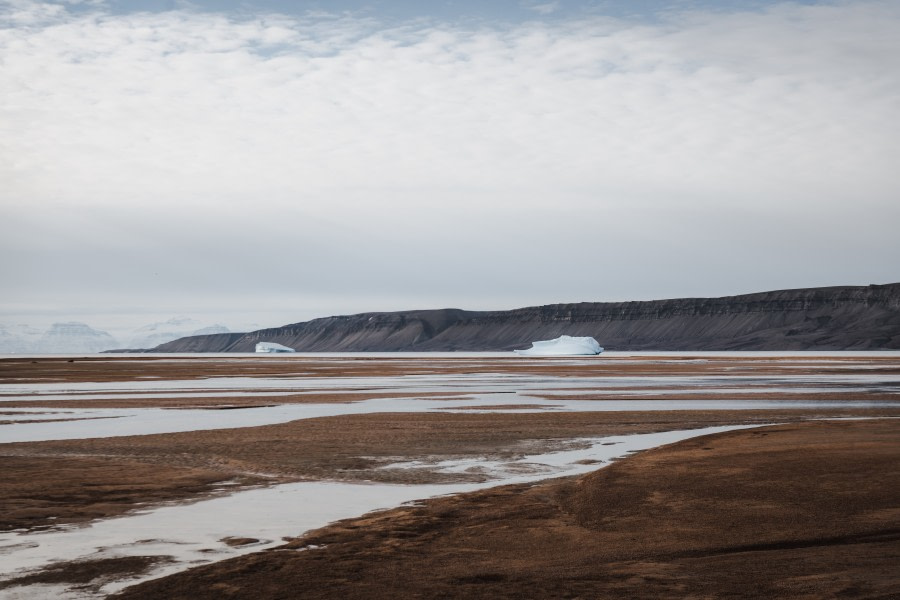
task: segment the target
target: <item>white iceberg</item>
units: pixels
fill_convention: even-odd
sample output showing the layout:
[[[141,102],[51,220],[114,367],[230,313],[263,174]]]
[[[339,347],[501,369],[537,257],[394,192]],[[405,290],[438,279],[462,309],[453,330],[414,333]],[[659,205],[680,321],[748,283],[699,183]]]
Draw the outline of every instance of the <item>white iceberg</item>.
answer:
[[[260,353],[292,353],[296,351],[289,347],[280,344],[269,342],[261,342],[256,344],[255,348],[255,352]]]
[[[533,342],[531,349],[519,350],[514,350],[517,354],[525,356],[559,356],[582,355],[595,355],[600,354],[604,350],[594,338],[590,337],[572,337],[567,335],[563,335],[558,338],[551,340]]]

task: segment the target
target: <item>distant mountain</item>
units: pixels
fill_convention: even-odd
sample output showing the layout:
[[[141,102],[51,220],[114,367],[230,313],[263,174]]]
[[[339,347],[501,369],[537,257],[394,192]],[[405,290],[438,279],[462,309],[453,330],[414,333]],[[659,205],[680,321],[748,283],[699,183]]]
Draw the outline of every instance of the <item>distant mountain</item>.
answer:
[[[78,322],[65,322],[63,323],[54,323],[36,342],[31,352],[42,353],[94,353],[113,347],[118,343],[108,332],[94,329],[84,323]]]
[[[164,322],[153,323],[122,334],[118,339],[106,331],[96,329],[82,322],[61,322],[52,324],[48,330],[26,325],[0,325],[0,353],[34,354],[49,353],[93,353],[112,350],[126,345],[137,348],[150,348],[185,336],[219,334],[228,333],[228,328],[222,325],[206,325],[202,322],[184,317],[177,317]],[[125,345],[120,339],[130,340]]]
[[[222,325],[205,326],[201,321],[185,317],[176,317],[163,322],[158,322],[143,326],[135,330],[127,343],[128,347],[135,348],[149,348],[187,336],[229,333],[229,329]]]
[[[726,297],[604,303],[559,304],[503,311],[423,310],[330,317],[242,334],[236,333],[185,337],[156,347],[153,352],[253,352],[256,342],[274,342],[302,351],[493,351],[528,347],[531,341],[551,339],[563,335],[595,337],[607,350],[833,350],[900,349],[900,283],[885,285],[853,286],[784,290]]]
[[[31,352],[45,331],[28,325],[19,325],[0,325],[0,352],[5,353],[22,353]]]

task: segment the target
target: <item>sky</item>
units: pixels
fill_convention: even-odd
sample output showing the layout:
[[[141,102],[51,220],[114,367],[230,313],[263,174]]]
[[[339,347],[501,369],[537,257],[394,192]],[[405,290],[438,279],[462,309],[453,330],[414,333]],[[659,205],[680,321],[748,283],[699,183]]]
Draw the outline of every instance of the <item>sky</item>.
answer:
[[[135,326],[179,315],[240,328],[279,325],[327,315],[427,308],[504,309],[550,303],[720,296],[776,289],[900,282],[900,174],[900,3],[895,0],[817,2],[597,0],[328,1],[0,0],[0,324],[80,320],[101,328]]]

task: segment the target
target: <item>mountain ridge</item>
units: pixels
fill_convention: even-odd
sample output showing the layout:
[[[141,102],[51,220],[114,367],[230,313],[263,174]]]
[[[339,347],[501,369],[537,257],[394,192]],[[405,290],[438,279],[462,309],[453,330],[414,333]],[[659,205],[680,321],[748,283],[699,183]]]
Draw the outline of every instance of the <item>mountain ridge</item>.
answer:
[[[477,311],[446,309],[375,312],[329,317],[249,332],[186,337],[154,347],[150,352],[253,352],[257,342],[274,342],[305,352],[450,351],[501,351],[528,347],[532,341],[567,335],[595,337],[608,350],[835,350],[900,349],[900,283],[880,285],[842,286],[780,290],[714,298],[689,298],[643,301],[555,304],[500,311]]]

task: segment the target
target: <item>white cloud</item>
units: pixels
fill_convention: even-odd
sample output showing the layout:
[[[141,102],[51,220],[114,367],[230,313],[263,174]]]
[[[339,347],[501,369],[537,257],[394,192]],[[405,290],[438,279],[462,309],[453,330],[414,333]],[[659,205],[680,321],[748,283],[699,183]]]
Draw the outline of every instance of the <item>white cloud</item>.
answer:
[[[531,10],[542,15],[548,15],[558,11],[560,7],[560,1],[552,1],[554,2],[534,3],[523,3],[522,6],[528,10]]]
[[[760,13],[687,13],[653,26],[605,19],[473,29],[417,22],[386,28],[369,19],[264,15],[249,20],[189,11],[112,15],[99,10],[71,15],[58,5],[8,0],[0,36],[0,180],[4,181],[0,250],[23,257],[0,270],[12,291],[10,302],[60,289],[81,299],[100,289],[109,294],[183,289],[215,299],[238,285],[269,286],[283,295],[314,293],[332,298],[355,294],[363,311],[367,297],[395,294],[403,308],[421,296],[466,305],[664,295],[718,293],[711,281],[723,281],[720,293],[822,283],[858,283],[851,277],[888,277],[900,248],[891,231],[899,216],[894,160],[900,139],[899,8],[885,1],[812,6],[781,5]],[[694,265],[673,271],[669,249]],[[777,229],[789,242],[770,244],[763,239]],[[80,284],[77,265],[89,265],[90,281]],[[856,228],[857,244],[841,235]]]
[[[4,25],[23,26],[45,23],[51,20],[65,15],[65,8],[59,5],[42,3],[31,0],[1,0],[0,5],[0,24]]]

